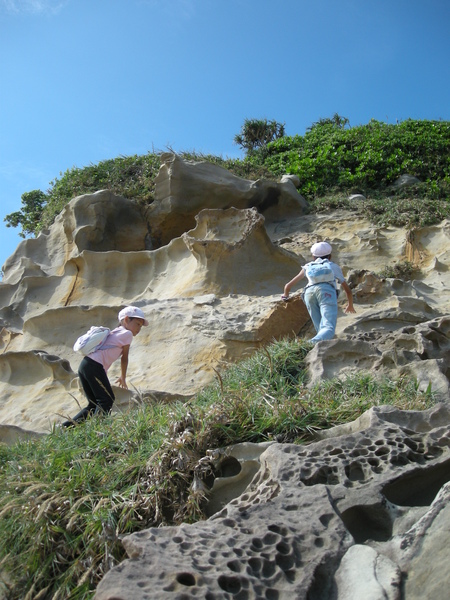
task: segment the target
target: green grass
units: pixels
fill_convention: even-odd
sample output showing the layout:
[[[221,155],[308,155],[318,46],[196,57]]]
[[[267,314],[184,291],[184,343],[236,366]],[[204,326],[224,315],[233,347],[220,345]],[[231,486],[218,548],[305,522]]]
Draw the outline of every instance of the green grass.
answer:
[[[308,391],[304,360],[312,345],[301,340],[283,340],[274,343],[218,375],[216,381],[187,403],[158,404],[147,397],[132,411],[102,418],[94,418],[69,430],[55,429],[47,436],[37,441],[23,442],[11,447],[0,446],[0,571],[9,577],[8,599],[87,599],[92,597],[97,583],[110,568],[126,557],[120,541],[122,535],[153,526],[189,523],[203,518],[210,483],[214,475],[213,463],[205,458],[208,450],[245,441],[258,442],[272,440],[283,442],[306,443],[314,440],[315,431],[353,420],[374,405],[389,404],[405,409],[424,410],[434,404],[432,394],[418,392],[414,381],[375,381],[369,373],[343,381],[327,381]]]
[[[449,194],[447,191],[447,197],[437,198],[427,196],[424,186],[417,186],[416,190],[391,191],[373,191],[368,193],[365,199],[351,199],[349,195],[337,190],[330,191],[323,196],[312,198],[310,202],[311,212],[320,213],[338,209],[352,211],[376,225],[382,227],[392,226],[397,227],[404,227],[410,230],[437,224],[443,220],[450,217],[450,203],[448,199]],[[414,194],[420,187],[423,192]]]

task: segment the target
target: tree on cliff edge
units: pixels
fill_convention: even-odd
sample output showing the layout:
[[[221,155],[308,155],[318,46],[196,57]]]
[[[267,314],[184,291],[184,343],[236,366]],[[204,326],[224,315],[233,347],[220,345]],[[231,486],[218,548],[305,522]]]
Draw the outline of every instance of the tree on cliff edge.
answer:
[[[22,228],[22,232],[18,233],[20,237],[24,238],[28,235],[35,234],[37,230],[37,227],[41,219],[43,210],[48,200],[47,194],[40,190],[35,190],[23,193],[21,197],[22,201],[22,209],[6,216],[4,220],[7,227],[16,227],[20,225]]]
[[[273,120],[269,121],[266,119],[245,119],[244,124],[242,125],[240,133],[235,135],[234,142],[239,145],[248,153],[250,153],[257,149],[266,146],[268,143],[285,136],[285,125]]]

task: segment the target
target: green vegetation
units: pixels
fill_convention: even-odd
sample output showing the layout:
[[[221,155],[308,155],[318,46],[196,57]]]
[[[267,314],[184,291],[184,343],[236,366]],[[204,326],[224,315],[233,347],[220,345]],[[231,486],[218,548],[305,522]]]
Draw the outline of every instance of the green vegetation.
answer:
[[[322,120],[312,126],[304,136],[285,137],[271,143],[260,153],[256,152],[249,158],[254,162],[262,161],[275,175],[290,173],[300,176],[300,192],[307,197],[321,196],[334,189],[364,193],[371,190],[385,191],[386,187],[390,186],[403,174],[413,175],[426,184],[428,193],[433,197],[440,198],[447,192],[450,181],[450,121],[426,121],[408,120],[393,126],[373,120],[366,125],[349,128],[347,120],[336,116],[334,120]]]
[[[401,261],[393,265],[389,265],[385,266],[383,270],[377,274],[382,278],[392,278],[401,279],[404,281],[408,281],[413,279],[419,275],[420,271],[414,264],[409,261]]]
[[[313,210],[318,212],[338,208],[355,210],[379,225],[405,226],[411,228],[435,224],[450,216],[449,202],[450,188],[450,122],[409,120],[395,125],[391,125],[372,120],[366,125],[349,128],[347,119],[335,115],[333,119],[322,119],[308,130],[304,136],[284,137],[269,144],[245,158],[255,166],[262,164],[276,176],[286,173],[296,174],[300,179],[300,193],[310,201]],[[396,179],[405,174],[416,176],[421,182],[405,188],[395,186]],[[349,199],[352,194],[363,194],[367,200]]]
[[[144,397],[131,412],[92,419],[69,430],[55,429],[41,440],[19,443],[13,447],[0,446],[0,574],[9,581],[7,597],[11,599],[89,599],[103,573],[125,558],[120,536],[152,526],[176,524],[201,519],[214,471],[214,464],[205,457],[208,450],[243,441],[270,441],[305,443],[314,440],[315,431],[353,420],[373,405],[390,404],[404,409],[421,410],[434,405],[432,394],[419,392],[414,382],[405,380],[376,382],[368,373],[343,381],[336,380],[325,382],[310,390],[306,388],[305,358],[312,346],[301,340],[283,340],[274,343],[219,375],[216,382],[203,390],[189,402],[165,404]]]
[[[21,197],[22,203],[22,210],[12,213],[5,218],[8,227],[16,227],[20,225],[22,227],[22,231],[19,235],[24,238],[27,234],[32,234],[36,232],[36,228],[42,217],[43,210],[48,201],[46,194],[40,190],[32,190],[34,191],[24,193]]]
[[[281,124],[273,120],[269,121],[266,119],[245,119],[243,126],[241,128],[241,132],[234,137],[234,142],[239,145],[243,149],[250,154],[257,149],[266,147],[268,143],[285,136],[285,124]]]
[[[435,224],[450,216],[449,203],[450,179],[450,121],[409,120],[396,124],[389,124],[372,120],[368,124],[351,127],[347,118],[335,114],[332,118],[321,119],[310,127],[304,135],[285,136],[284,125],[275,121],[247,119],[234,139],[248,154],[242,159],[227,159],[190,153],[181,153],[185,158],[208,161],[220,165],[239,176],[251,179],[264,178],[278,179],[283,174],[296,174],[300,179],[299,191],[311,204],[312,211],[318,212],[335,208],[354,210],[380,225],[405,226],[411,228]],[[154,200],[154,181],[160,165],[160,156],[154,152],[143,156],[119,157],[80,169],[75,167],[66,171],[53,181],[46,193],[36,190],[22,194],[22,209],[5,217],[7,226],[22,227],[21,237],[37,233],[50,225],[68,202],[75,196],[103,189],[109,189],[146,205]],[[393,185],[404,173],[417,177],[421,182],[405,188]],[[348,197],[356,193],[363,194],[367,200],[352,200]]]

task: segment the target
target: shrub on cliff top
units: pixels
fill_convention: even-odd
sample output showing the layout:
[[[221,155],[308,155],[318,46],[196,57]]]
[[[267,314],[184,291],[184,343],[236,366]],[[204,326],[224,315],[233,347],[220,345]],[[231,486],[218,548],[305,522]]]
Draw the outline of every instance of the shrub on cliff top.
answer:
[[[372,120],[366,125],[347,127],[346,120],[322,120],[312,126],[304,136],[285,137],[268,144],[263,152],[255,151],[247,160],[256,163],[261,162],[277,176],[285,173],[296,174],[300,179],[300,192],[307,198],[323,195],[331,190],[351,191],[364,193],[368,190],[384,190],[404,174],[411,174],[429,185],[428,193],[434,193],[437,198],[443,193],[448,195],[450,180],[450,121],[407,120],[394,125]],[[439,182],[445,182],[445,190],[439,191]]]

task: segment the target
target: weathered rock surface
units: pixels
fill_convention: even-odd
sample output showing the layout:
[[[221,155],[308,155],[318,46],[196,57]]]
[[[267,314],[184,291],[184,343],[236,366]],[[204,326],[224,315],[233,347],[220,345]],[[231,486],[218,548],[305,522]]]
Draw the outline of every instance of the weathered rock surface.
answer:
[[[450,575],[443,562],[448,558],[447,544],[450,512],[448,506],[450,471],[450,407],[443,404],[424,412],[402,411],[388,407],[373,408],[351,424],[327,431],[325,439],[304,447],[275,443],[268,446],[259,457],[260,469],[243,491],[237,474],[231,475],[226,506],[206,521],[187,526],[149,529],[126,537],[123,542],[130,558],[109,572],[98,586],[95,600],[142,600],[152,598],[236,598],[250,600],[260,598],[350,600],[365,599],[418,600],[426,597],[435,600],[447,598]],[[237,465],[245,463],[244,455],[253,466],[258,452],[245,446],[226,450],[221,460],[228,461],[235,453]],[[215,494],[222,495],[222,481],[211,498],[216,503]],[[248,471],[242,467],[244,487],[248,478]],[[234,489],[238,495],[232,500],[229,493]]]
[[[4,275],[1,288],[3,305],[8,291],[16,291],[18,283],[28,286],[34,282],[33,278],[51,276],[63,276],[67,263],[84,251],[99,252],[117,251],[122,252],[132,252],[146,249],[148,237],[148,228],[138,205],[124,198],[117,196],[106,190],[92,194],[81,196],[74,202],[67,203],[49,230],[40,234],[37,238],[28,239],[21,242],[12,256],[8,258],[3,267]],[[24,289],[20,295],[26,295]],[[15,294],[11,294],[12,300]]]
[[[0,418],[4,423],[40,432],[48,431],[50,423],[77,409],[73,396],[78,390],[77,376],[70,365],[78,365],[79,357],[72,350],[73,341],[93,324],[115,325],[118,311],[124,304],[136,304],[144,309],[150,323],[133,342],[133,361],[130,369],[133,385],[143,393],[151,391],[191,395],[211,380],[214,372],[211,367],[236,358],[279,335],[301,327],[308,318],[305,310],[290,309],[291,319],[287,321],[273,295],[299,266],[295,256],[272,244],[264,228],[264,218],[254,209],[239,210],[232,208],[224,211],[205,209],[197,216],[198,226],[156,251],[72,251],[61,275],[24,276],[16,283],[3,282],[0,288],[4,308],[0,311],[4,325],[0,358]],[[132,394],[118,388],[116,408],[127,405]],[[71,201],[70,214],[77,213],[77,203],[85,204],[87,196]],[[214,294],[214,300],[204,304],[200,299],[206,294]],[[118,376],[118,365],[111,368],[113,382]],[[107,206],[112,202],[109,192],[103,200]]]
[[[449,221],[411,233],[401,228],[380,228],[344,210],[311,216],[290,177],[279,183],[245,181],[209,164],[190,163],[166,154],[158,177],[155,201],[144,214],[135,203],[105,191],[72,199],[47,233],[21,243],[5,265],[0,288],[0,442],[46,434],[54,424],[79,410],[75,398],[84,404],[76,374],[80,357],[71,350],[76,338],[94,324],[115,327],[118,310],[128,303],[142,307],[150,323],[132,343],[128,375],[129,387],[150,398],[188,398],[214,378],[214,371],[276,338],[298,334],[309,337],[313,330],[305,306],[297,293],[288,304],[279,301],[283,286],[309,259],[309,247],[318,239],[327,239],[354,292],[356,315],[339,314],[336,339],[316,345],[308,357],[311,386],[321,379],[368,371],[376,376],[413,376],[419,388],[432,390],[443,404],[425,413],[409,413],[381,407],[364,414],[355,422],[321,434],[322,440],[303,448],[290,445],[244,445],[211,457],[224,475],[215,481],[207,521],[195,525],[144,531],[123,540],[131,559],[110,572],[98,588],[97,599],[184,598],[230,598],[389,599],[448,598],[446,533],[448,528],[450,334]],[[406,259],[418,267],[414,281],[384,278],[376,273]],[[127,410],[135,392],[115,388],[115,410]],[[116,364],[109,371],[113,383],[120,373]]]
[[[400,228],[378,228],[346,211],[315,215],[305,214],[305,203],[288,177],[281,184],[245,181],[212,164],[186,162],[172,155],[165,155],[159,176],[155,201],[145,216],[135,203],[104,191],[71,200],[47,232],[21,243],[4,266],[4,278],[0,285],[0,424],[39,434],[78,409],[74,396],[83,404],[76,375],[79,359],[72,349],[73,341],[94,323],[114,327],[119,309],[126,304],[136,304],[145,310],[150,323],[133,342],[128,380],[139,392],[188,396],[212,380],[215,370],[275,338],[300,333],[308,337],[313,329],[305,308],[298,294],[288,303],[278,302],[283,286],[309,258],[309,247],[320,237],[331,241],[334,259],[341,265],[354,290],[356,315],[339,315],[336,340],[317,345],[309,360],[312,384],[324,377],[343,376],[365,368],[376,374],[392,376],[413,375],[421,388],[434,390],[440,400],[448,399],[449,307],[449,222],[410,233]],[[420,268],[418,279],[411,282],[381,278],[375,274],[385,266],[408,258]],[[127,408],[133,393],[116,388],[116,410]],[[118,365],[112,365],[111,381],[118,377]]]
[[[196,215],[204,208],[227,209],[233,207],[239,209],[255,207],[263,214],[272,218],[279,216],[286,217],[287,213],[297,214],[307,211],[307,202],[296,192],[295,179],[283,178],[280,183],[264,180],[251,181],[237,177],[222,167],[202,161],[186,161],[171,153],[161,154],[161,167],[156,179],[155,202],[149,207],[147,215],[154,247],[168,244],[172,240],[195,226]]]

